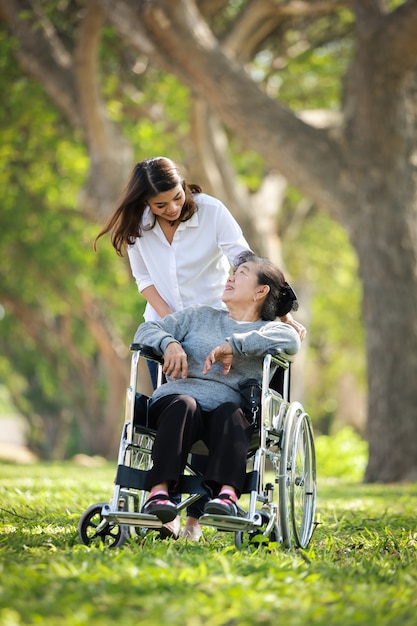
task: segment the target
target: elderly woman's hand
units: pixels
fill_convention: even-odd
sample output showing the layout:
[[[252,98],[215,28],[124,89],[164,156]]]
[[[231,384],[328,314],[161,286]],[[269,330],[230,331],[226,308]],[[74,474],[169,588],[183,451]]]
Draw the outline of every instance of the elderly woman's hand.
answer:
[[[207,357],[204,364],[203,370],[203,374],[207,374],[210,369],[215,362],[221,362],[223,365],[223,374],[226,375],[229,373],[232,363],[233,359],[233,355],[231,345],[227,342],[218,346],[211,351]]]
[[[187,356],[182,347],[178,342],[170,342],[166,348],[164,353],[163,373],[167,376],[171,376],[173,380],[177,380],[180,375],[184,380],[187,376],[188,372],[188,367]]]
[[[307,333],[307,329],[299,322],[295,320],[291,314],[292,313],[289,313],[285,316],[280,318],[281,321],[290,325],[296,330],[300,337],[301,341],[304,339]]]

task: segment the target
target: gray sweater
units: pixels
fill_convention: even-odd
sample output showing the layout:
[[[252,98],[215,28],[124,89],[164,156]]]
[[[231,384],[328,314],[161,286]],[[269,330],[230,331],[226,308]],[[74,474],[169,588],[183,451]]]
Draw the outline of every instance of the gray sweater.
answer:
[[[284,351],[289,354],[294,354],[299,350],[300,342],[298,334],[290,325],[277,321],[268,322],[261,320],[254,322],[238,322],[230,318],[229,312],[202,305],[196,305],[166,316],[162,320],[145,322],[139,326],[134,338],[135,342],[145,344],[153,348],[157,354],[162,356],[168,344],[173,341],[180,343],[187,355],[188,365],[188,375],[186,379],[169,380],[153,392],[153,398],[157,399],[170,394],[184,394],[194,397],[205,410],[212,410],[224,402],[230,401],[240,403],[238,384],[252,377],[261,381],[263,357],[270,352]],[[216,362],[207,374],[203,375],[202,371],[205,359],[213,349],[226,341],[230,343],[233,353],[233,361],[229,374],[223,375],[223,363]]]

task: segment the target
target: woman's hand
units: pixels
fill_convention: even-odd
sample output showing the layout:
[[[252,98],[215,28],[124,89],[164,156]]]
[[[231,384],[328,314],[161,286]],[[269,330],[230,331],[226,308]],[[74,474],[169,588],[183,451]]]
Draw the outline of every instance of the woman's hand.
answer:
[[[164,361],[162,371],[167,376],[171,376],[172,380],[177,380],[180,375],[183,380],[187,377],[188,371],[188,367],[187,356],[182,347],[178,342],[170,342],[166,348],[163,357]]]
[[[221,362],[223,365],[223,374],[227,375],[230,371],[233,359],[233,354],[231,346],[227,341],[219,346],[218,346],[211,351],[207,357],[204,364],[203,370],[203,374],[207,374],[210,369],[215,362]]]
[[[297,332],[299,334],[301,341],[306,337],[307,331],[305,327],[300,323],[294,319],[292,315],[289,312],[287,315],[280,318],[281,321],[288,324],[294,328]]]

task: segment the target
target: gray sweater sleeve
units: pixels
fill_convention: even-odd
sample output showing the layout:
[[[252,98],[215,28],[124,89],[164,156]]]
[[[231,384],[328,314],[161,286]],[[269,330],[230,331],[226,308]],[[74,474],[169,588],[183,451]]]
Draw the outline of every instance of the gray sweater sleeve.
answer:
[[[167,346],[174,341],[180,343],[183,341],[185,332],[188,327],[187,319],[193,314],[194,307],[188,307],[188,308],[169,315],[159,320],[145,322],[140,325],[135,333],[134,342],[144,344],[153,348],[158,355],[163,356]]]
[[[240,354],[246,356],[262,356],[268,353],[283,351],[290,355],[297,353],[301,344],[299,336],[295,329],[288,324],[276,321],[267,323],[259,329],[240,333],[234,333],[226,339],[230,344],[234,354]]]

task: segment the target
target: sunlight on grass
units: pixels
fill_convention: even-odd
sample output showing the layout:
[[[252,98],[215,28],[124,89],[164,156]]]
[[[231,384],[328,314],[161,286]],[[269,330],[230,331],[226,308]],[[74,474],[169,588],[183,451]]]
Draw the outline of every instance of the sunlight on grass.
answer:
[[[109,464],[93,469],[78,467],[69,463],[26,466],[0,463],[0,626],[24,626],[32,624],[47,626],[100,626],[117,623],[122,626],[168,624],[183,626],[250,626],[254,624],[296,626],[315,625],[414,626],[417,608],[416,583],[417,532],[415,520],[416,484],[367,485],[360,482],[366,461],[366,448],[350,430],[330,438],[317,438],[318,480],[317,526],[310,546],[304,550],[285,551],[278,543],[235,549],[232,534],[205,528],[203,541],[198,544],[158,540],[156,531],[141,539],[132,537],[119,549],[109,549],[102,546],[88,547],[78,542],[77,527],[79,517],[90,504],[111,498],[116,465]]]

